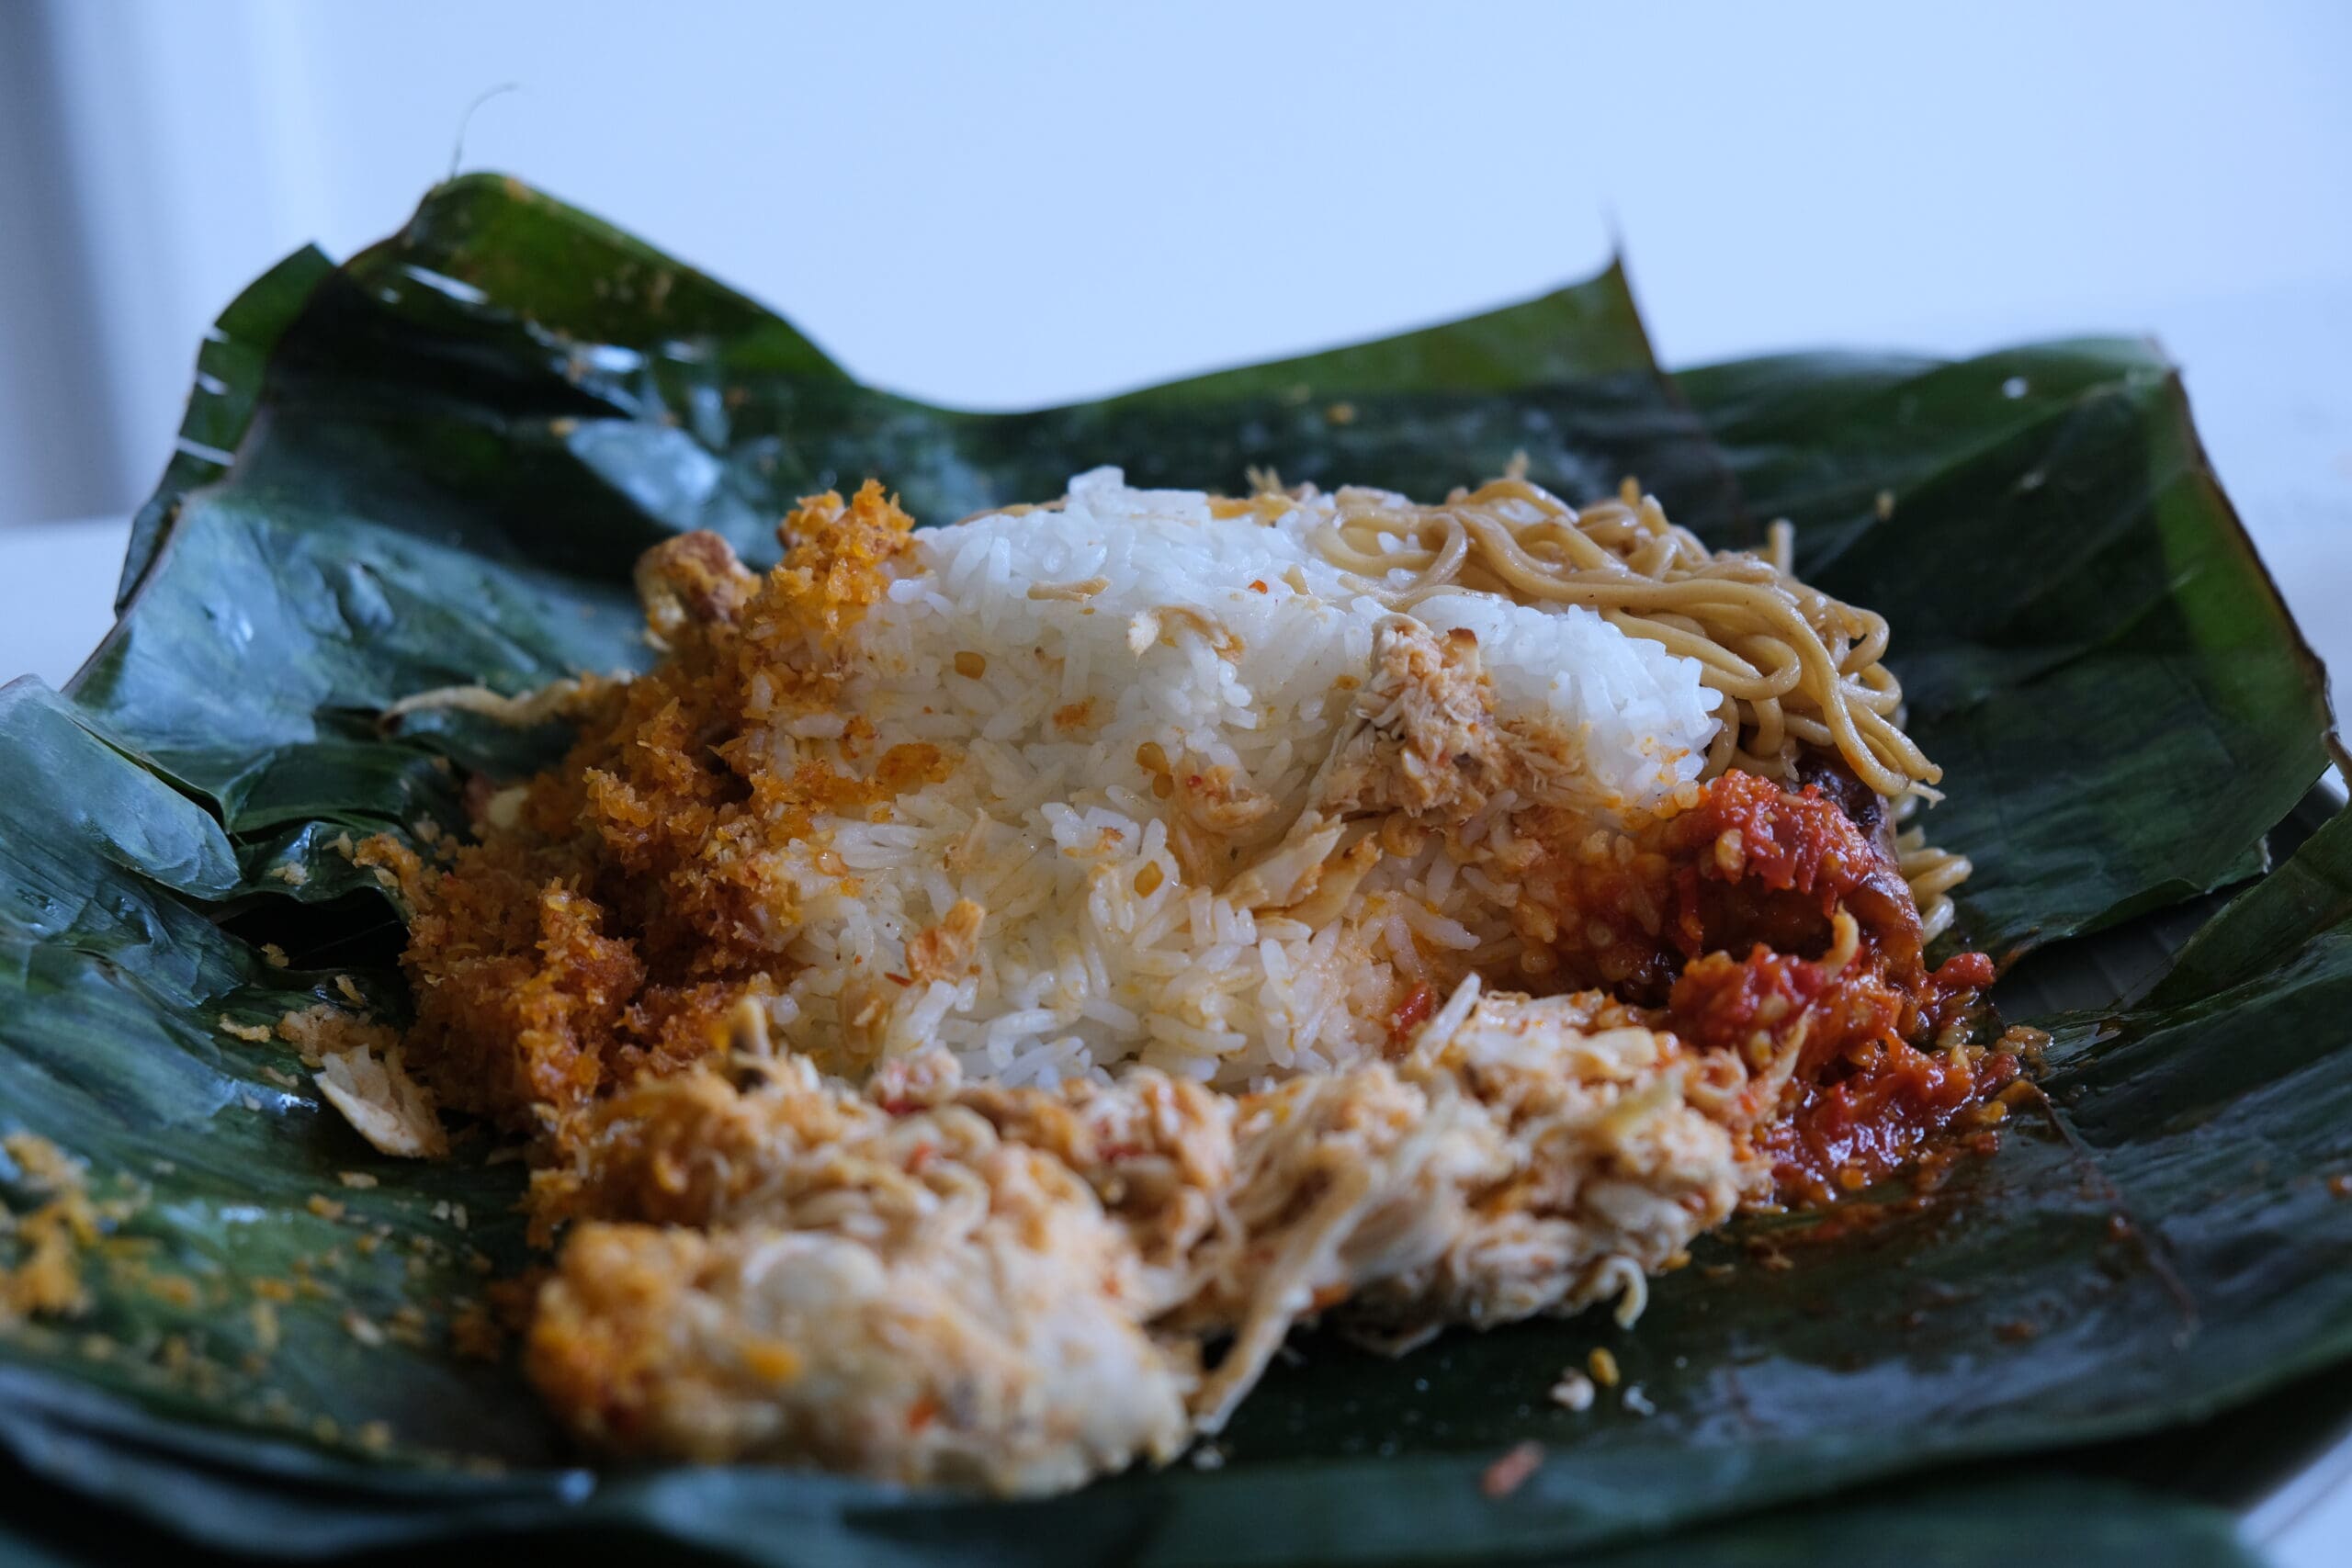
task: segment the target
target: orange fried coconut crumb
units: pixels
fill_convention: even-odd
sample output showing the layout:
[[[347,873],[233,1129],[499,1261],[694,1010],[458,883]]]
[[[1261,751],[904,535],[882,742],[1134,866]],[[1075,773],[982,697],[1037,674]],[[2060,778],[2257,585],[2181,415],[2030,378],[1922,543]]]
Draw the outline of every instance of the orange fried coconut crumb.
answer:
[[[15,1263],[0,1267],[0,1326],[28,1316],[65,1316],[82,1310],[85,1301],[79,1255],[99,1238],[98,1214],[86,1191],[84,1167],[45,1138],[21,1131],[0,1140],[0,1146],[21,1170],[28,1185],[44,1197],[39,1205],[20,1216],[8,1216],[18,1255]]]
[[[791,894],[762,847],[790,837],[816,813],[887,800],[934,774],[940,756],[924,746],[892,747],[857,772],[811,764],[779,773],[744,737],[778,708],[822,707],[840,679],[829,658],[844,631],[879,597],[908,545],[911,520],[870,482],[848,502],[831,493],[808,500],[783,526],[784,563],[755,580],[713,536],[687,536],[653,551],[639,574],[652,625],[672,656],[649,675],[595,694],[565,762],[529,783],[514,830],[462,849],[447,871],[422,871],[404,961],[418,997],[413,1058],[449,1105],[527,1128],[543,1108],[560,1118],[642,1071],[668,1072],[702,1058],[727,1037],[725,1019],[741,994],[767,985],[777,957],[762,938]]]

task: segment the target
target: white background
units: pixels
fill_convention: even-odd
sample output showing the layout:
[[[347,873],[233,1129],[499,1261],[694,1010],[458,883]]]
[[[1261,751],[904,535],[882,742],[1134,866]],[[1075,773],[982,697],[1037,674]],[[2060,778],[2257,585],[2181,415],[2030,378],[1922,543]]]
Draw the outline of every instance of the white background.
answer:
[[[506,169],[605,214],[779,306],[864,377],[940,400],[1006,405],[1061,399],[1489,306],[1591,270],[1620,233],[1669,363],[1823,343],[1963,350],[2052,330],[2161,328],[2174,311],[2261,299],[2334,299],[2333,321],[2296,314],[2352,347],[2352,6],[2339,4],[1600,6],[1328,4],[914,6],[13,0],[23,39],[0,38],[0,101],[20,106],[1,152],[58,171],[57,211],[0,212],[0,233],[70,262],[50,276],[0,271],[0,344],[65,329],[64,353],[0,358],[0,518],[120,509],[152,482],[175,424],[197,334],[243,282],[306,240],[341,255],[391,230],[450,162],[469,103],[502,84],[466,128],[466,163]],[[98,423],[103,435],[51,507],[17,500],[28,474]],[[96,408],[53,408],[62,357],[96,367]]]
[[[2352,665],[2352,4],[1589,6],[1374,4],[964,6],[128,0],[0,0],[0,668],[62,679],[106,625],[107,536],[9,524],[127,513],[162,468],[202,328],[245,280],[308,240],[343,255],[395,227],[463,141],[466,166],[503,168],[601,212],[778,305],[862,376],[925,396],[987,406],[1047,401],[1440,318],[1534,292],[1598,265],[1619,237],[1668,363],[1838,343],[1962,353],[2040,334],[2152,330],[2183,364],[2216,460],[2316,644]]]
[[[2352,4],[1511,6],[776,6],[0,0],[0,679],[27,669],[61,681],[103,628],[124,515],[162,468],[202,328],[243,282],[307,240],[341,255],[394,228],[464,141],[465,166],[504,168],[613,219],[779,306],[859,374],[921,395],[984,406],[1046,402],[1444,317],[1531,293],[1594,268],[1618,236],[1668,363],[1825,344],[1965,351],[2073,330],[2154,331],[2182,364],[2216,463],[2316,645],[2352,669]],[[2350,1538],[2320,1520],[2288,1539],[2291,1562],[2352,1562]]]

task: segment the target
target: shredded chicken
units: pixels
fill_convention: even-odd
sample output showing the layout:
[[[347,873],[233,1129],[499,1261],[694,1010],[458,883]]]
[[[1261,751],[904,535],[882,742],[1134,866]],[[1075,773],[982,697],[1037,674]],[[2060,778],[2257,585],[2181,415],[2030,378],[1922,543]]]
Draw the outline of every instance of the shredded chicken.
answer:
[[[1270,852],[1238,874],[1226,890],[1233,902],[1261,909],[1296,905],[1325,893],[1326,863],[1340,850],[1347,820],[1400,813],[1409,818],[1460,821],[1475,812],[1500,783],[1505,764],[1503,738],[1495,721],[1475,637],[1460,631],[1442,636],[1407,616],[1391,616],[1375,633],[1373,675],[1360,691],[1310,789],[1310,804]],[[1359,856],[1351,877],[1310,907],[1310,913],[1342,899],[1377,855],[1377,849]]]
[[[1163,1461],[1196,1433],[1217,1430],[1296,1322],[1329,1311],[1359,1337],[1396,1348],[1453,1320],[1489,1325],[1613,1299],[1637,1308],[1644,1280],[1760,1186],[1764,1173],[1737,1136],[1757,1113],[1746,1075],[1729,1056],[1696,1057],[1598,994],[1543,998],[1480,993],[1471,980],[1397,1062],[1292,1082],[1238,1100],[1143,1068],[1112,1086],[1073,1080],[1053,1090],[966,1084],[944,1053],[896,1060],[854,1093],[797,1056],[741,1059],[742,1087],[712,1070],[642,1081],[596,1109],[574,1166],[540,1174],[543,1212],[597,1216],[571,1234],[530,1338],[531,1375],[577,1431],[613,1450],[723,1458],[797,1457],[904,1482],[961,1482],[1023,1495],[1058,1489],[1140,1458]],[[1226,1346],[1204,1375],[1203,1348]]]
[[[1352,722],[1334,747],[1320,794],[1329,810],[1467,817],[1498,786],[1504,773],[1503,747],[1475,635],[1459,628],[1441,634],[1408,617],[1394,615],[1382,623],[1375,637],[1373,675],[1357,695]]]
[[[908,943],[907,957],[910,978],[919,982],[959,978],[973,960],[986,913],[984,907],[969,899],[961,899],[950,907],[944,919],[937,925],[920,933]]]
[[[1165,1461],[1188,1439],[1184,1404],[1193,1380],[1185,1358],[1143,1331],[1120,1294],[1137,1269],[1130,1246],[1067,1168],[1042,1152],[996,1141],[977,1118],[962,1117],[826,1159],[839,1186],[808,1193],[804,1212],[703,1232],[638,1224],[585,1224],[567,1242],[557,1276],[544,1288],[527,1353],[530,1374],[578,1431],[613,1451],[711,1459],[791,1458],[909,1483],[963,1483],[1011,1494],[1061,1490],[1139,1455]],[[933,1134],[953,1138],[923,1179],[888,1170],[888,1156],[916,1158]]]
[[[374,1148],[390,1156],[416,1158],[436,1157],[447,1152],[447,1143],[431,1092],[407,1075],[400,1047],[391,1047],[380,1057],[362,1043],[326,1054],[315,1078],[322,1094]]]
[[[649,635],[664,647],[691,624],[731,623],[758,589],[758,578],[740,562],[728,542],[714,533],[699,530],[677,536],[646,552],[636,565],[635,586],[647,617]]]

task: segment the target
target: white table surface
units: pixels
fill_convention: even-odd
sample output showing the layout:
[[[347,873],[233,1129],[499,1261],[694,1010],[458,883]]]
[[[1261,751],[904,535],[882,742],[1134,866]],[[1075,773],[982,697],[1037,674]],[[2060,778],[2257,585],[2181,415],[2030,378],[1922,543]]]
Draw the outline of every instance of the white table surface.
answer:
[[[2352,671],[2352,382],[2340,375],[2352,345],[2352,285],[2342,288],[2213,302],[2168,313],[2162,340],[2185,370],[2201,434],[2220,474],[2311,643],[2332,669]],[[111,623],[111,600],[129,529],[121,518],[0,525],[0,681],[28,671],[56,685],[67,679]],[[2248,1521],[2279,1568],[2352,1568],[2352,1454],[2344,1447]]]

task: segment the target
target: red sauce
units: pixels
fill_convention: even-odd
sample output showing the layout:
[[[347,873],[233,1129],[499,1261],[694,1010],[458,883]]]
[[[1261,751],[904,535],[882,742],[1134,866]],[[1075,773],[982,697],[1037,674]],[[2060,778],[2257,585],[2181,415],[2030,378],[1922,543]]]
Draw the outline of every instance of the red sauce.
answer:
[[[1796,1052],[1778,1121],[1761,1139],[1784,1201],[1818,1202],[1868,1184],[1917,1156],[1938,1134],[2018,1075],[2015,1055],[1936,1042],[1973,1012],[1995,971],[1988,956],[1966,952],[1926,971],[1917,910],[1883,842],[1815,784],[1792,792],[1756,776],[1734,772],[1709,784],[1696,807],[1637,834],[1632,850],[1597,858],[1567,838],[1528,878],[1532,903],[1555,914],[1548,939],[1563,983],[1602,985],[1663,1004],[1661,1025],[1699,1048],[1734,1052],[1758,1073]],[[1855,946],[1831,967],[1839,909],[1856,920]]]
[[[1820,964],[1773,951],[1758,943],[1743,963],[1719,952],[1693,959],[1676,982],[1667,1006],[1668,1026],[1691,1045],[1738,1052],[1757,1065],[1774,1055],[1789,1025],[1813,1005],[1829,984]]]
[[[1685,869],[1690,876],[1747,884],[1808,896],[1826,916],[1845,895],[1866,880],[1879,858],[1857,827],[1813,784],[1792,794],[1758,776],[1735,772],[1708,785],[1697,808],[1675,818],[1666,830],[1669,842],[1713,850],[1726,831],[1741,835],[1736,851],[1706,856]]]
[[[1895,976],[1907,979],[1918,971],[1921,940],[1917,911],[1896,867],[1879,844],[1815,784],[1792,793],[1755,775],[1734,772],[1706,785],[1698,807],[1666,822],[1658,834],[1678,863],[1676,941],[1687,956],[1715,950],[1736,952],[1757,941],[1781,952],[1819,952],[1829,943],[1831,917],[1841,906],[1852,914]]]
[[[1834,1080],[1800,1087],[1798,1107],[1765,1134],[1758,1144],[1774,1160],[1775,1180],[1784,1198],[1818,1202],[1885,1176],[1917,1156],[1931,1136],[1948,1128],[1959,1115],[2018,1077],[2020,1063],[2010,1053],[1928,1052],[1900,1041],[1877,1046],[1865,1063]]]
[[[1732,772],[1708,784],[1692,808],[1611,843],[1597,856],[1589,818],[1536,819],[1531,836],[1544,852],[1526,873],[1524,903],[1513,912],[1521,933],[1564,987],[1600,986],[1634,1003],[1663,1004],[1684,966],[1703,954],[1745,953],[1758,943],[1779,953],[1815,958],[1831,946],[1836,911],[1852,914],[1887,973],[1906,985],[1920,978],[1918,913],[1895,866],[1879,843],[1815,785],[1792,793],[1755,775]]]
[[[1392,1010],[1389,1026],[1392,1040],[1400,1043],[1408,1040],[1415,1030],[1435,1011],[1437,995],[1427,983],[1416,983]]]
[[[1963,1015],[1991,976],[1990,960],[1974,953],[1953,957],[1915,989],[1891,982],[1867,946],[1834,976],[1818,964],[1758,946],[1741,963],[1719,952],[1691,961],[1677,982],[1667,1010],[1666,1025],[1693,1045],[1738,1052],[1755,1069],[1763,1067],[1793,1043],[1798,1055],[1780,1120],[1758,1141],[1774,1162],[1776,1183],[1784,1201],[1819,1202],[1876,1180],[1916,1156],[1931,1136],[2017,1077],[2021,1067],[2015,1055],[1962,1044],[1936,1050],[1917,1044]]]
[[[1928,976],[1918,999],[1919,1015],[1927,1027],[1937,1032],[1962,1019],[1975,1007],[1982,992],[1989,988],[1996,976],[1992,958],[1983,953],[1968,952],[1953,955]]]
[[[1891,982],[1867,946],[1834,976],[1820,964],[1756,945],[1744,962],[1717,952],[1691,961],[1678,980],[1666,1010],[1666,1025],[1692,1045],[1738,1052],[1752,1068],[1763,1068],[1793,1043],[1798,1056],[1784,1099],[1782,1119],[1759,1137],[1784,1201],[1818,1202],[1876,1180],[1917,1156],[1930,1137],[2018,1075],[2017,1056],[1964,1044],[1936,1050],[1917,1045],[1964,1013],[1991,976],[1991,963],[1981,954],[1960,954],[1912,989]]]

